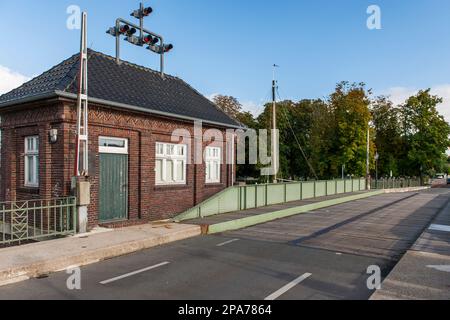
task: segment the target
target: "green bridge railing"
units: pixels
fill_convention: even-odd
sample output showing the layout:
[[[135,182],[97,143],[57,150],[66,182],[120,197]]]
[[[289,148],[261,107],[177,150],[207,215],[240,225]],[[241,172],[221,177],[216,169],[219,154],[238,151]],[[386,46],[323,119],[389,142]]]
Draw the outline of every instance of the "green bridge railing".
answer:
[[[286,183],[239,186],[231,187],[219,193],[211,198],[176,217],[174,221],[181,221],[237,211],[263,207],[295,201],[310,199],[327,196],[362,191],[366,189],[366,179],[349,179],[347,180],[311,181]]]
[[[405,179],[401,178],[397,179],[393,178],[392,178],[387,179],[371,180],[371,189],[394,189],[401,188],[420,187],[421,185],[420,179]]]
[[[3,202],[0,202],[0,246],[5,245],[11,245],[25,243],[29,241],[36,241],[50,239],[56,237],[76,234],[76,198],[71,197],[65,198],[43,199],[34,200]]]

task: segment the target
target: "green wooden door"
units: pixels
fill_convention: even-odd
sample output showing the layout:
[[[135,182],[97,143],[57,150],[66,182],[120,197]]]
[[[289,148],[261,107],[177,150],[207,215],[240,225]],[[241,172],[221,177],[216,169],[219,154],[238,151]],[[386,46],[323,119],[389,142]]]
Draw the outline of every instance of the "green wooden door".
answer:
[[[99,187],[100,199],[100,222],[106,222],[124,220],[128,219],[128,155],[122,154],[114,154],[100,153],[100,182]]]

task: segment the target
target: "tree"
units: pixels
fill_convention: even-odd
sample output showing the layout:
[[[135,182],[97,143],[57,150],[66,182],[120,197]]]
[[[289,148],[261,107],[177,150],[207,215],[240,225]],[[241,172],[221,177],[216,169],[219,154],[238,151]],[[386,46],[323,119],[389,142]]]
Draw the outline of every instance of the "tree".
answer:
[[[330,170],[333,166],[332,155],[333,157],[332,150],[334,142],[335,125],[334,120],[334,115],[331,109],[327,103],[321,100],[314,100],[312,104],[311,126],[309,139],[311,154],[311,163],[314,168],[317,175],[322,179],[336,178],[336,170]]]
[[[443,157],[450,144],[449,138],[450,132],[450,126],[441,115],[437,112],[437,105],[443,101],[442,98],[437,97],[430,94],[430,89],[419,91],[417,95],[410,97],[401,108],[403,122],[404,126],[403,129],[408,146],[407,150],[408,168],[411,175],[419,175],[423,173],[431,173],[442,168]]]
[[[366,172],[367,133],[370,129],[370,168],[374,174],[375,165],[374,154],[379,153],[379,176],[388,176],[391,172],[395,176],[418,176],[424,173],[431,175],[437,172],[447,172],[450,159],[445,153],[449,145],[450,126],[438,112],[436,106],[443,101],[440,97],[430,95],[430,90],[419,91],[417,95],[411,97],[402,105],[396,106],[384,96],[371,100],[371,91],[366,89],[364,83],[354,84],[342,82],[337,84],[335,90],[326,101],[320,100],[282,101],[277,103],[277,126],[280,132],[280,168],[279,177],[288,180],[308,179],[313,178],[328,179],[340,177],[342,164],[346,166],[346,173],[356,176],[364,176]],[[272,103],[266,104],[263,113],[256,118],[249,112],[242,111],[242,106],[236,98],[218,95],[214,100],[218,106],[248,128],[272,130]],[[238,165],[238,177],[258,177],[261,164],[255,165]]]
[[[373,123],[375,130],[375,139],[376,149],[379,155],[378,168],[379,176],[389,176],[392,171],[393,176],[398,176],[400,173],[400,161],[406,157],[404,144],[403,143],[399,114],[399,109],[393,105],[394,104],[385,97],[378,97],[373,101],[371,109]]]
[[[330,97],[328,102],[333,116],[333,126],[330,138],[332,141],[330,151],[330,173],[334,176],[338,176],[341,166],[345,165],[348,173],[361,177],[366,175],[367,134],[371,117],[369,109],[370,99],[369,101],[370,90],[367,91],[364,83],[354,84],[350,84],[347,82],[341,82],[336,86],[336,90]],[[374,154],[374,146],[371,142],[371,153]]]
[[[249,164],[249,158],[250,148],[249,141],[246,141],[245,150],[247,159],[245,164],[241,164],[237,166],[237,176],[244,178],[250,177],[257,178],[259,175],[258,166],[254,164]],[[247,111],[248,112],[241,112],[236,115],[236,120],[242,124],[249,129],[257,130],[259,126],[258,122],[255,119],[252,113]]]
[[[277,103],[277,127],[279,131],[279,168],[278,177],[282,179],[291,179],[293,175],[292,169],[290,161],[291,157],[291,150],[294,139],[289,128],[289,121],[291,121],[291,110],[293,103],[292,101],[282,101]],[[258,116],[257,120],[260,129],[266,129],[270,133],[272,129],[273,107],[272,103],[267,103],[262,114]],[[271,142],[267,144],[271,151]]]
[[[213,101],[219,108],[232,117],[249,129],[253,129],[257,130],[259,126],[258,122],[255,119],[251,112],[245,111],[242,110],[242,106],[239,101],[235,97],[222,95],[218,95],[213,98]],[[243,178],[254,177],[258,177],[259,175],[258,166],[253,164],[248,164],[249,147],[249,143],[247,140],[245,148],[247,158],[245,164],[237,165],[236,172],[237,177]]]
[[[238,118],[242,111],[242,106],[236,98],[231,96],[220,95],[216,95],[213,99],[213,101],[219,108],[232,117],[236,119]]]

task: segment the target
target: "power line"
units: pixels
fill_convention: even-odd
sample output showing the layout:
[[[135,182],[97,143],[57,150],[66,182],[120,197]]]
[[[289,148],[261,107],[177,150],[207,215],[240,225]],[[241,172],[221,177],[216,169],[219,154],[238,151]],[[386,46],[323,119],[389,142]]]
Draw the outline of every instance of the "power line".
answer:
[[[306,154],[304,151],[303,147],[302,147],[296,134],[291,123],[286,111],[285,108],[279,108],[282,109],[284,115],[288,123],[290,129],[294,137],[297,144],[300,149],[303,156],[309,167],[311,171],[314,175],[317,181],[318,180],[319,180],[317,175],[314,169],[311,164],[307,158]],[[280,100],[281,101],[282,101],[278,88],[277,89],[277,94]]]

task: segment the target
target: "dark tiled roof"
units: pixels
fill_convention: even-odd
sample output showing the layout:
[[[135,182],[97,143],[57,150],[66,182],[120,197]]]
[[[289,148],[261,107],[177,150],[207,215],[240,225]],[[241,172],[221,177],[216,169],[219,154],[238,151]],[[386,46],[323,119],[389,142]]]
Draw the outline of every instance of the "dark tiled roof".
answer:
[[[242,126],[222,111],[210,101],[182,80],[167,74],[164,79],[160,76],[159,72],[124,61],[119,65],[115,63],[115,58],[89,49],[88,60],[89,94],[90,99],[98,99],[120,104],[131,106],[162,114],[198,119],[227,126]],[[76,94],[77,90],[79,67],[79,54],[76,54],[48,71],[6,94],[0,96],[0,107],[5,104],[12,105],[16,102],[20,103],[25,99],[41,98],[43,95],[61,92]]]

